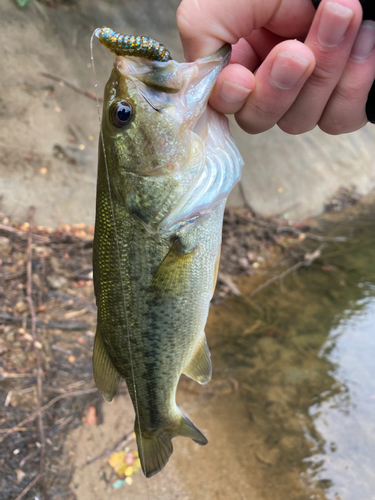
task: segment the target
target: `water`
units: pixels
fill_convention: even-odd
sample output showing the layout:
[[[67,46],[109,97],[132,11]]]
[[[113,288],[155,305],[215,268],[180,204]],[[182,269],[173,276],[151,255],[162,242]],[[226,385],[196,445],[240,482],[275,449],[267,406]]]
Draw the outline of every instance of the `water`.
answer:
[[[300,500],[316,499],[339,500],[375,499],[375,214],[372,208],[362,213],[354,211],[350,216],[332,216],[322,223],[324,233],[333,236],[345,236],[349,241],[329,244],[323,250],[323,257],[309,268],[302,268],[284,280],[282,288],[276,283],[249,300],[248,296],[254,287],[253,281],[242,283],[243,297],[230,299],[226,304],[211,309],[207,332],[215,369],[212,388],[199,388],[200,401],[196,401],[197,417],[203,413],[211,421],[203,421],[203,430],[212,433],[208,460],[217,460],[215,449],[227,450],[228,455],[235,454],[235,460],[228,458],[230,472],[225,479],[226,486],[239,482],[246,483],[241,490],[245,499]],[[222,432],[219,436],[215,431],[219,419]],[[216,498],[214,492],[206,491],[207,498]],[[243,498],[233,489],[232,498]],[[186,382],[186,386],[193,390],[192,383]],[[311,251],[316,247],[315,243],[310,245]],[[185,408],[191,412],[190,404]]]
[[[347,317],[343,318],[337,328],[332,330],[322,355],[326,349],[331,352],[328,356],[335,366],[333,376],[345,389],[346,398],[331,397],[310,407],[309,413],[322,440],[322,451],[317,445],[316,454],[309,460],[312,465],[309,472],[317,472],[320,479],[328,481],[332,485],[326,493],[327,498],[335,500],[341,498],[361,498],[371,500],[375,499],[375,458],[374,454],[375,434],[375,373],[374,364],[375,342],[374,328],[375,322],[375,301],[374,296],[358,301],[359,311],[347,310]],[[375,287],[369,292],[375,295]]]

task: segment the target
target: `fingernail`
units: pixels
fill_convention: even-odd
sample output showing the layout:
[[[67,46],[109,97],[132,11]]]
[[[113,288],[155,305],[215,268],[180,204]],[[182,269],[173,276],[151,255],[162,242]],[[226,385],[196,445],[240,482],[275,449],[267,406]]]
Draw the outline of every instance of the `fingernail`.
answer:
[[[328,2],[324,5],[317,33],[317,37],[322,46],[329,47],[335,47],[342,41],[352,19],[355,13],[352,10],[337,3],[332,2]]]
[[[375,46],[375,22],[368,20],[363,22],[359,31],[356,39],[353,46],[351,54],[351,58],[357,60],[364,60],[368,58],[371,54]]]
[[[227,102],[233,104],[237,104],[247,99],[247,98],[251,91],[251,89],[248,89],[238,84],[225,80],[222,85],[220,93],[221,97]]]
[[[305,72],[309,65],[309,61],[299,55],[289,51],[283,51],[278,53],[271,69],[269,77],[274,86],[285,90],[293,88],[297,83]]]

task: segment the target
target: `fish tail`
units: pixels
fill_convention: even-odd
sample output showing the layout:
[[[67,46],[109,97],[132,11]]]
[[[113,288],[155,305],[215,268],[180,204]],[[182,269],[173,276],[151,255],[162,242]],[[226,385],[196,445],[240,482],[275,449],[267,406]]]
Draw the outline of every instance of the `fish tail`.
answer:
[[[205,437],[186,416],[179,412],[175,421],[172,422],[170,427],[159,430],[151,437],[139,434],[139,428],[136,421],[135,430],[142,469],[146,477],[148,478],[156,474],[163,469],[170,457],[173,451],[172,438],[179,436],[189,437],[195,442],[200,445],[205,445],[209,442]]]

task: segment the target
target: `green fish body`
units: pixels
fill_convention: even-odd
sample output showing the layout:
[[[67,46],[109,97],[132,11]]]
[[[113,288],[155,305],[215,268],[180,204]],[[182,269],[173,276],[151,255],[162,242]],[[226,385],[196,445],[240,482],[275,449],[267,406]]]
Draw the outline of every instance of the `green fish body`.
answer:
[[[180,411],[175,402],[176,389],[182,372],[203,385],[210,380],[212,368],[204,330],[210,302],[215,285],[219,259],[224,205],[229,192],[240,177],[242,160],[230,134],[227,119],[207,106],[209,95],[220,71],[228,61],[230,49],[226,46],[212,56],[192,63],[162,62],[118,56],[105,90],[98,169],[96,220],[94,243],[94,281],[98,315],[93,360],[95,382],[103,395],[109,402],[115,395],[120,378],[125,378],[136,413],[135,431],[143,471],[148,478],[163,468],[172,452],[172,438],[179,435],[189,437],[199,444],[207,444],[206,438]]]

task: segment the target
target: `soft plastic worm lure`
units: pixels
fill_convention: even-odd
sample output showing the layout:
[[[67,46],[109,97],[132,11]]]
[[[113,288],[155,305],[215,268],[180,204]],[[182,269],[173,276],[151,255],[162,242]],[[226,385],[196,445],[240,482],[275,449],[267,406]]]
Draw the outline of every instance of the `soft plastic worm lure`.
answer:
[[[172,59],[168,50],[161,44],[157,41],[151,38],[140,36],[128,36],[117,33],[113,30],[107,27],[104,27],[96,29],[95,34],[102,44],[117,55],[120,56],[130,56],[143,57],[152,60],[164,62],[168,61]]]

